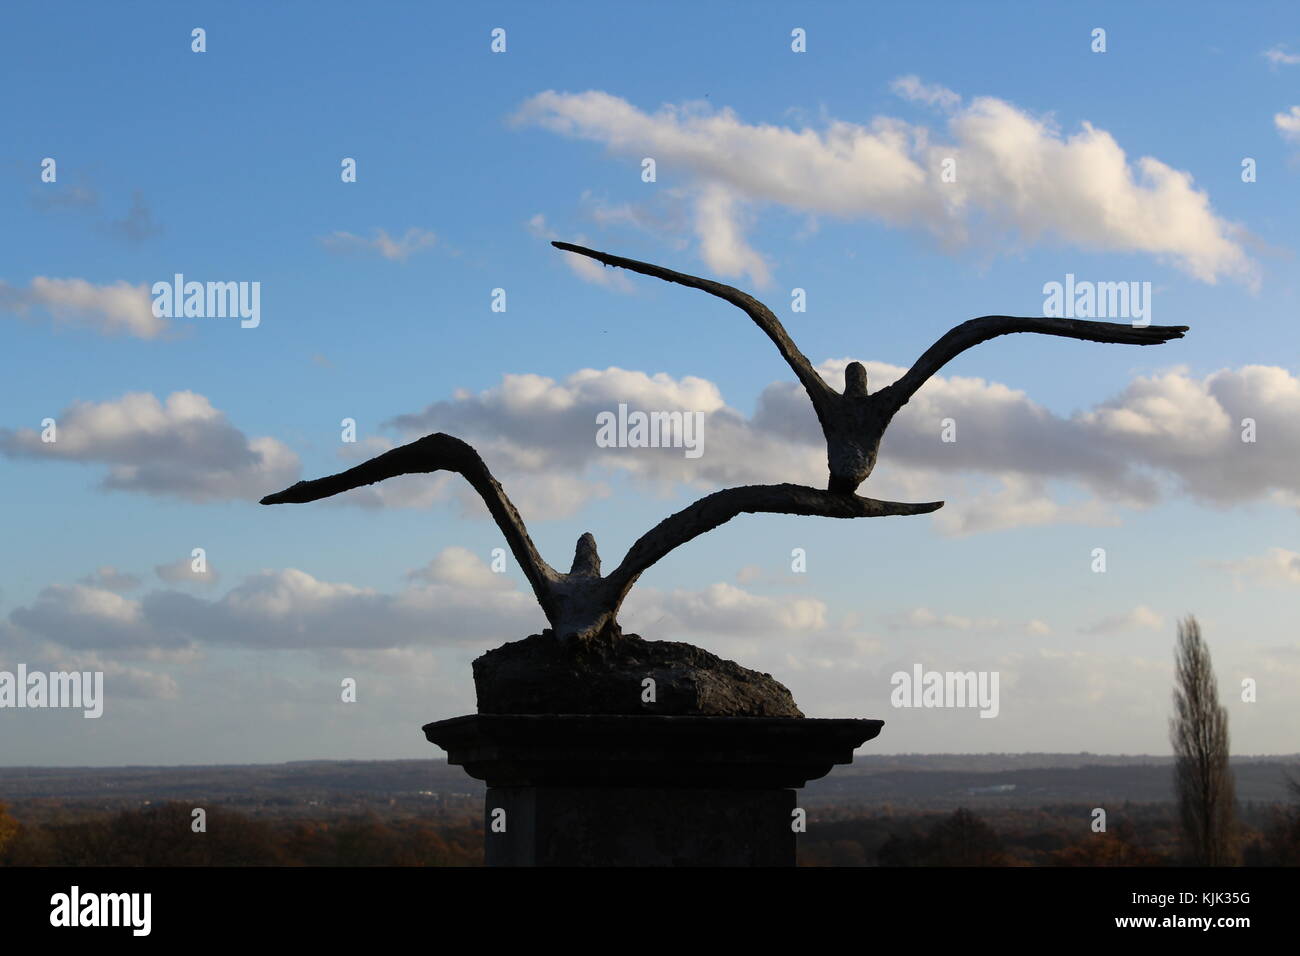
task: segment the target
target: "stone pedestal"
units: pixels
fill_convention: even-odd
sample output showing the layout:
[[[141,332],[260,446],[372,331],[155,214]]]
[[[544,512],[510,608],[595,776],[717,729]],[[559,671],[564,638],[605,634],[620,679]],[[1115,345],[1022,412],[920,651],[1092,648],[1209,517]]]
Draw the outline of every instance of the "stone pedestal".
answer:
[[[796,789],[851,760],[855,748],[880,733],[881,720],[739,717],[477,714],[426,724],[426,739],[448,751],[448,761],[488,784],[485,806],[486,863],[495,866],[794,866],[796,837],[792,825]]]

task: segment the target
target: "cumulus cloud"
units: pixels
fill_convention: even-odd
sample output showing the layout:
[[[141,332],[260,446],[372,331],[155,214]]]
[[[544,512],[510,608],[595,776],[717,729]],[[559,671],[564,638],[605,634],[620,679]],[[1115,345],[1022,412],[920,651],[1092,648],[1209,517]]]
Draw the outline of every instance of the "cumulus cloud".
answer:
[[[1091,442],[1136,465],[1172,477],[1182,490],[1201,501],[1223,506],[1269,497],[1276,491],[1289,498],[1300,497],[1300,479],[1292,467],[1300,451],[1300,380],[1283,367],[1251,365],[1216,372],[1198,379],[1181,370],[1135,379],[1120,395],[1075,418]]]
[[[0,621],[0,669],[12,671],[19,663],[25,664],[30,672],[102,672],[104,676],[104,693],[110,701],[124,698],[148,700],[173,700],[179,698],[179,686],[171,675],[117,659],[123,647],[107,645],[91,650],[45,640],[10,621]],[[154,659],[176,659],[176,653],[158,648],[145,648],[133,643],[127,650],[128,655]]]
[[[1164,625],[1164,620],[1160,615],[1145,605],[1139,605],[1131,610],[1120,614],[1108,616],[1078,629],[1084,634],[1102,635],[1126,632],[1139,629],[1160,630]]]
[[[996,618],[975,617],[947,612],[938,612],[928,607],[921,606],[887,615],[884,620],[887,627],[894,632],[924,632],[947,631],[985,633],[997,632],[1006,634],[1022,632],[1034,636],[1045,636],[1052,633],[1052,628],[1045,622],[1039,619],[1032,619],[1019,624]]]
[[[718,582],[700,590],[675,590],[666,592],[650,588],[634,589],[629,595],[625,610],[620,616],[626,630],[639,632],[652,639],[658,634],[683,632],[717,634],[785,633],[819,631],[827,627],[827,606],[820,600],[796,597],[772,597],[755,594],[725,582]]]
[[[1261,55],[1267,59],[1271,65],[1275,67],[1300,64],[1300,54],[1291,53],[1287,51],[1283,45],[1276,45],[1264,51]]]
[[[107,565],[99,568],[90,574],[82,578],[79,583],[92,587],[120,593],[136,589],[142,584],[141,578]]]
[[[898,466],[935,472],[971,472],[999,479],[1000,490],[980,499],[997,514],[1012,506],[1030,510],[1017,523],[1065,520],[1110,524],[1114,519],[1097,501],[1147,506],[1175,492],[1218,507],[1256,500],[1300,501],[1300,480],[1291,464],[1300,453],[1300,379],[1282,367],[1249,365],[1196,377],[1181,369],[1136,378],[1116,396],[1066,417],[1053,414],[1022,392],[976,378],[938,376],[926,384],[896,418],[882,444],[881,463],[869,483]],[[807,401],[795,385],[769,385],[754,419],[760,426],[791,436],[817,436]],[[1047,482],[1069,482],[1092,494],[1092,500],[1066,501],[1046,496]],[[874,387],[892,382],[903,370],[883,363],[865,362]],[[939,442],[940,422],[946,417],[956,421],[956,442]],[[843,359],[820,366],[828,381],[842,382]],[[935,519],[951,523],[955,515],[946,508]],[[972,515],[968,521],[988,525],[989,521]]]
[[[948,613],[938,613],[926,607],[920,607],[889,616],[887,623],[893,630],[944,630],[967,631],[990,631],[1002,628],[1002,622],[996,619],[986,618],[974,618]]]
[[[33,429],[0,429],[0,453],[11,458],[72,461],[108,465],[108,471],[99,484],[101,488],[175,497],[193,501],[259,498],[298,479],[299,457],[275,438],[248,438],[203,396],[190,391],[174,392],[163,401],[149,393],[129,393],[116,400],[101,402],[76,402],[58,414],[56,440],[48,443]]]
[[[1003,100],[985,96],[962,105],[957,93],[905,76],[893,84],[899,95],[946,109],[947,127],[940,130],[880,115],[866,125],[832,119],[821,129],[745,123],[734,111],[697,103],[667,105],[652,114],[606,92],[563,93],[549,90],[529,98],[512,117],[516,123],[538,126],[563,136],[600,143],[615,154],[654,157],[661,166],[681,170],[691,179],[695,206],[694,229],[703,258],[712,270],[727,276],[747,275],[760,286],[769,276],[769,266],[744,238],[751,209],[769,203],[802,214],[866,220],[927,231],[946,245],[963,246],[975,232],[1000,227],[1027,243],[1052,239],[1082,248],[1146,254],[1165,260],[1206,283],[1227,277],[1255,284],[1258,269],[1243,250],[1241,229],[1217,215],[1189,175],[1151,156],[1132,160],[1109,133],[1085,122],[1072,134]],[[939,172],[947,159],[956,160],[956,182],[941,182]]]
[[[528,465],[489,459],[489,465],[498,469],[495,473],[499,479],[521,479],[510,483],[510,494],[517,507],[526,515],[562,518],[570,516],[591,500],[608,496],[611,490],[604,482],[548,470],[530,471]],[[481,516],[487,514],[481,499],[461,479],[446,472],[406,475],[354,490],[329,501],[333,504],[372,508],[427,509],[450,500],[458,502],[463,514]],[[343,445],[336,454],[350,465],[367,460],[395,447],[398,443],[384,436],[369,436],[356,442]],[[473,442],[481,453],[490,443],[480,436]],[[411,438],[423,433],[417,425],[405,428]]]
[[[203,571],[195,570],[195,559],[191,557],[181,557],[172,562],[154,566],[155,573],[160,580],[170,583],[193,584],[212,588],[220,579],[220,575],[205,558],[202,564]]]
[[[1274,122],[1281,135],[1286,139],[1293,142],[1300,142],[1300,105],[1290,107],[1288,111],[1275,114]]]
[[[887,730],[878,743],[892,753],[933,751],[939,739],[946,750],[971,753],[1053,751],[1057,752],[1168,753],[1167,727],[1169,690],[1173,680],[1172,634],[1142,641],[1142,653],[1123,643],[1105,651],[1048,646],[1011,650],[981,641],[949,641],[929,646],[889,641],[886,654],[831,651],[829,659],[815,660],[802,653],[781,660],[778,647],[743,660],[747,666],[770,670],[788,686],[810,717],[838,717],[848,713],[885,717]],[[910,672],[915,663],[940,671],[997,671],[1000,676],[1000,712],[997,720],[981,720],[970,711],[951,708],[890,709],[891,675],[896,671]],[[1263,687],[1292,687],[1300,677],[1300,653],[1295,645],[1274,648],[1216,643],[1214,664],[1226,686],[1234,685],[1240,677],[1251,676]],[[1275,700],[1273,709],[1262,712],[1257,705],[1238,705],[1231,714],[1236,738],[1247,753],[1289,753],[1294,751],[1295,722],[1285,704]],[[1232,709],[1233,694],[1225,702]]]
[[[30,605],[13,610],[9,623],[50,642],[79,649],[189,648],[202,644],[282,649],[329,648],[393,648],[419,644],[500,641],[502,634],[524,636],[545,624],[530,592],[518,590],[508,578],[490,572],[477,557],[461,548],[444,552],[407,587],[392,593],[322,580],[298,569],[269,570],[250,575],[219,598],[206,599],[176,590],[158,590],[136,599],[81,585],[52,585],[42,590]]]
[[[582,192],[579,199],[582,214],[602,228],[626,227],[663,238],[689,231],[691,219],[688,211],[690,196],[688,191],[675,187],[663,187],[655,191],[649,200],[634,202],[611,202],[587,189]],[[672,247],[679,250],[687,247],[687,241],[681,238],[669,241]]]
[[[861,493],[902,500],[946,500],[948,504],[930,519],[942,534],[963,535],[1016,527],[1067,523],[1100,526],[1119,524],[1121,507],[1148,507],[1174,494],[1219,507],[1258,500],[1300,508],[1300,479],[1292,465],[1300,451],[1300,379],[1278,366],[1246,366],[1197,377],[1179,369],[1135,379],[1117,395],[1066,417],[1053,413],[1020,391],[978,378],[935,376],[901,410],[882,443],[880,463]],[[610,491],[603,477],[622,473],[655,491],[791,481],[821,487],[826,479],[825,446],[806,395],[796,383],[778,382],[765,388],[749,418],[727,405],[715,383],[696,377],[675,378],[612,367],[604,370],[583,369],[562,380],[528,374],[504,376],[500,384],[479,392],[459,391],[451,397],[384,423],[410,438],[446,430],[474,444],[526,514],[565,516]],[[681,448],[602,448],[595,445],[596,414],[616,410],[623,403],[629,410],[699,412],[703,417],[701,456],[687,459]],[[470,513],[485,513],[481,504],[459,479],[444,474],[404,478],[348,493],[342,501],[376,507],[426,507],[455,495]],[[901,376],[902,367],[866,361],[873,389]],[[848,358],[825,361],[818,370],[834,387],[841,388]],[[393,444],[379,438],[350,457],[370,457]],[[941,441],[942,421],[956,422],[956,442]]]
[[[337,231],[328,236],[321,237],[319,241],[329,250],[342,253],[372,251],[391,261],[405,262],[415,252],[435,245],[438,239],[433,232],[417,227],[409,227],[401,237],[392,237],[382,228],[375,229],[370,239],[345,231]]]
[[[770,279],[770,269],[763,257],[746,241],[741,198],[733,188],[717,183],[709,183],[701,188],[695,207],[695,231],[700,243],[702,257],[713,269],[727,276],[748,275],[758,286],[768,286]]]
[[[1300,585],[1300,553],[1279,547],[1272,547],[1264,554],[1235,560],[1210,562],[1211,567],[1228,572],[1233,576],[1239,589],[1246,582],[1258,584],[1292,586]]]
[[[502,578],[476,555],[467,549],[459,546],[446,547],[426,565],[407,573],[408,580],[420,582],[429,585],[447,584],[453,586],[460,586],[477,591],[491,591],[500,589]]]
[[[961,102],[961,96],[951,90],[936,84],[925,84],[917,75],[907,75],[895,79],[890,85],[891,91],[905,99],[950,110],[957,108]]]
[[[824,482],[825,452],[810,444],[792,447],[781,437],[754,429],[741,414],[726,406],[715,383],[693,376],[676,379],[661,372],[654,375],[612,367],[604,370],[582,369],[561,381],[530,374],[504,376],[500,385],[477,393],[458,391],[452,399],[437,402],[416,413],[399,416],[387,423],[412,437],[442,430],[473,443],[527,517],[538,512],[557,517],[571,513],[590,500],[610,493],[603,476],[612,473],[632,477],[653,491],[668,493],[682,485],[690,487],[788,481]],[[596,445],[597,414],[616,411],[621,403],[631,410],[703,414],[702,456],[688,459],[682,447],[638,448],[604,448]],[[401,493],[380,487],[356,493],[358,503],[388,503],[380,496]],[[459,479],[440,489],[473,500]],[[469,509],[483,514],[483,505],[474,502]]]
[[[155,591],[136,599],[82,584],[49,586],[9,615],[8,628],[61,647],[110,653],[181,652],[205,645],[267,649],[375,650],[445,646],[490,646],[541,631],[546,621],[530,590],[507,575],[494,573],[481,557],[462,547],[449,547],[407,577],[406,585],[392,592],[321,580],[299,569],[267,570],[251,575],[220,597],[207,599],[174,590]],[[817,631],[826,625],[826,606],[815,599],[762,597],[721,582],[699,591],[635,589],[623,621],[645,623],[648,633],[729,633]]]
[[[1051,493],[1047,482],[1009,472],[996,475],[991,489],[984,487],[991,483],[986,481],[967,481],[962,488],[962,499],[958,506],[936,514],[934,521],[937,529],[946,535],[959,536],[1016,528],[1066,524],[1094,526],[1112,526],[1120,524],[1121,520],[1109,503],[1093,498],[1073,501],[1061,501]]]
[[[133,285],[123,281],[98,285],[79,278],[49,278],[38,275],[25,290],[0,280],[0,310],[25,319],[42,312],[56,325],[87,329],[108,336],[124,335],[142,339],[157,339],[169,330],[170,322],[153,314],[152,301],[147,284]]]
[[[142,602],[151,624],[164,633],[175,628],[197,642],[271,648],[389,648],[420,644],[498,643],[503,635],[527,636],[545,624],[531,593],[516,590],[511,582],[498,575],[484,586],[470,587],[460,578],[425,580],[393,593],[322,580],[295,568],[252,575],[220,598],[209,601],[176,592],[156,592]]]
[[[31,605],[17,608],[9,615],[10,622],[51,642],[78,649],[97,648],[112,650],[145,647],[177,647],[188,643],[179,634],[161,632],[153,626],[144,613],[141,602],[106,589],[74,584],[48,586],[40,591]]]

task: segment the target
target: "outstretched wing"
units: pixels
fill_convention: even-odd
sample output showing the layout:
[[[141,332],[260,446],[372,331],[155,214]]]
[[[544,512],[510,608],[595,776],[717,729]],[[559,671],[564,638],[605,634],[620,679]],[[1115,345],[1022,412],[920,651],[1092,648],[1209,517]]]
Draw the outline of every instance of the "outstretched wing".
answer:
[[[436,433],[394,449],[338,474],[310,481],[300,481],[289,488],[261,499],[263,505],[311,502],[400,475],[447,470],[461,474],[482,497],[544,609],[549,605],[550,586],[559,576],[541,557],[529,536],[519,513],[476,451],[464,441],[443,433]]]
[[[726,284],[681,273],[656,265],[616,256],[565,242],[553,241],[552,245],[559,249],[592,258],[608,266],[618,267],[704,291],[729,302],[746,312],[774,343],[809,395],[820,420],[824,409],[828,407],[836,394],[816,371],[806,356],[796,347],[780,321],[769,308],[748,294]]]
[[[666,518],[634,543],[619,566],[608,577],[617,590],[620,601],[643,572],[674,549],[719,526],[742,513],[771,513],[842,518],[875,517],[894,515],[914,515],[932,512],[943,506],[943,502],[911,503],[889,502],[791,484],[745,486],[721,490],[698,500],[686,508]]]
[[[1125,324],[1044,317],[985,316],[967,321],[949,331],[927,350],[899,380],[875,393],[875,398],[886,405],[890,414],[901,408],[924,383],[948,362],[962,352],[980,343],[1002,335],[1024,332],[1051,335],[1096,342],[1141,345],[1161,344],[1171,339],[1183,337],[1188,326],[1152,326],[1141,327]]]

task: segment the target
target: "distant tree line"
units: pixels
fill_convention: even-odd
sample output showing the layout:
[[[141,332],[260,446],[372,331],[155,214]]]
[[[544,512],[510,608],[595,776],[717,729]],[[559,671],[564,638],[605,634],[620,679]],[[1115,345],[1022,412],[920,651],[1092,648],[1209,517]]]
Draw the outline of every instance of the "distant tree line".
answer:
[[[170,803],[71,821],[20,822],[0,803],[0,866],[482,866],[482,825],[413,818],[382,819],[373,813],[324,820],[267,822],[216,806],[208,810],[205,833],[193,833],[191,804]],[[832,807],[810,817],[808,831],[799,837],[799,863],[812,866],[1175,866],[1186,861],[1176,804],[1128,804],[1115,807],[1107,832],[1092,832],[1088,806],[1068,806],[994,810],[987,819],[964,807],[949,814],[880,812],[848,817],[843,809]],[[1300,866],[1300,781],[1291,779],[1292,805],[1244,806],[1238,832],[1243,864],[1253,866]]]
[[[481,866],[483,837],[481,826],[438,826],[418,819],[382,820],[373,814],[332,821],[315,821],[272,824],[215,806],[207,810],[204,833],[192,832],[192,808],[189,804],[169,803],[68,823],[18,824],[0,804],[0,865],[25,866]]]
[[[1001,826],[995,827],[965,807],[950,814],[880,814],[844,819],[810,817],[808,831],[799,838],[799,863],[810,866],[1060,866],[1083,867],[1120,866],[1177,866],[1190,861],[1185,852],[1181,822],[1177,806],[1153,804],[1119,806],[1107,831],[1093,832],[1089,807],[1060,807],[998,811]],[[1251,827],[1244,818],[1238,828],[1243,864],[1254,866],[1300,866],[1300,783],[1292,783],[1295,800],[1289,807],[1251,807],[1246,815],[1259,825]]]

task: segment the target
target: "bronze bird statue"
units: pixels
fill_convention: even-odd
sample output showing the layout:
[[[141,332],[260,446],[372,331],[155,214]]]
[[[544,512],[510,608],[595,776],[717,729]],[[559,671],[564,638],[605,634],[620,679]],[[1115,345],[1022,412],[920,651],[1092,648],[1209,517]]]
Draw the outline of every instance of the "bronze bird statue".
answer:
[[[855,360],[846,367],[844,393],[831,389],[795,344],[780,321],[768,307],[750,295],[729,285],[557,240],[551,244],[561,250],[589,257],[609,266],[621,268],[707,292],[740,308],[768,335],[803,386],[812,403],[826,441],[829,472],[828,491],[850,495],[874,471],[880,442],[891,420],[924,383],[957,355],[987,340],[1006,334],[1028,332],[1105,343],[1153,345],[1184,336],[1188,326],[1149,326],[1046,317],[985,316],[968,320],[945,333],[895,382],[870,394],[865,366]]]
[[[618,634],[616,617],[625,597],[642,573],[672,550],[743,513],[774,513],[845,518],[924,514],[939,509],[943,502],[915,503],[889,502],[790,484],[744,486],[725,489],[706,496],[657,524],[633,544],[618,567],[603,577],[595,539],[589,532],[579,537],[569,572],[556,571],[540,556],[519,513],[478,453],[463,440],[438,432],[389,451],[341,473],[300,483],[261,499],[263,505],[310,502],[400,475],[449,471],[461,474],[483,499],[525,575],[556,637],[566,639],[593,637],[610,628]]]

